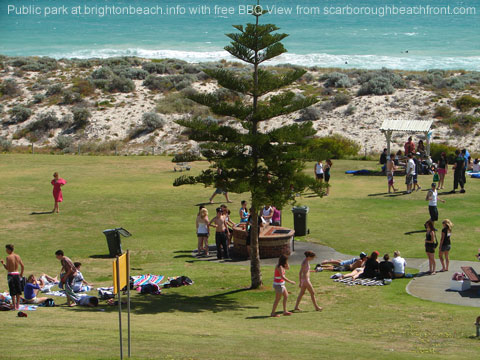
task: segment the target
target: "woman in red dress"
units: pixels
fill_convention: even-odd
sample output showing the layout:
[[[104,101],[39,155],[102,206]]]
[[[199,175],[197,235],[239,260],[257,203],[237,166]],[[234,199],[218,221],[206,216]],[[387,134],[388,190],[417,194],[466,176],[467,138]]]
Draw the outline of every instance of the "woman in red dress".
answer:
[[[64,178],[59,178],[58,174],[56,171],[53,175],[54,179],[50,182],[53,186],[53,195],[55,203],[54,208],[52,211],[52,213],[54,212],[59,213],[59,203],[63,201],[63,197],[61,189],[62,186],[66,184],[66,180],[62,179]]]

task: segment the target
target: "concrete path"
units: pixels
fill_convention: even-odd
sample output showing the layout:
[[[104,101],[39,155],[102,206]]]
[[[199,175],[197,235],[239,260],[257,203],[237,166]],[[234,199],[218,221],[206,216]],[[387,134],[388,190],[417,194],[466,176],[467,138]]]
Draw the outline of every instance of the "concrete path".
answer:
[[[432,275],[425,274],[428,269],[428,260],[425,258],[407,258],[407,267],[418,269],[420,272],[407,284],[406,291],[411,295],[426,300],[438,302],[465,306],[480,307],[480,282],[478,285],[473,283],[471,289],[463,292],[449,291],[451,278],[455,272],[461,272],[461,266],[471,266],[480,274],[480,262],[456,261],[450,261],[449,272],[439,273]],[[288,258],[291,265],[300,265],[304,258],[304,251],[310,250],[316,253],[317,257],[312,266],[325,260],[334,259],[349,259],[353,257],[358,257],[359,254],[346,255],[338,252],[332,248],[314,243],[302,242],[296,241],[294,245],[295,249],[294,253]],[[210,246],[210,256],[206,257],[196,257],[196,250],[192,252],[192,256],[201,261],[209,261],[248,266],[250,261],[245,259],[221,260],[216,260],[216,250],[215,246]],[[260,260],[262,265],[276,265],[278,258]],[[439,261],[437,258],[437,269],[442,269]]]

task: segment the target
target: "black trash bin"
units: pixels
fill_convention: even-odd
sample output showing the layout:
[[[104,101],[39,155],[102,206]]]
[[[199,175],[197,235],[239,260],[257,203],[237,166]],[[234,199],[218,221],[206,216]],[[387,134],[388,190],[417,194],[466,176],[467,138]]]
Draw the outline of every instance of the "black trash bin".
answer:
[[[292,211],[294,218],[294,224],[295,236],[305,236],[309,231],[307,228],[307,214],[309,211],[309,207],[305,206],[297,206],[299,207],[294,207],[293,206]]]
[[[117,228],[113,229],[108,229],[103,231],[106,237],[109,250],[109,256],[113,258],[117,256],[118,255],[122,255],[122,249],[121,244],[120,235],[127,237],[131,236],[131,235],[126,229],[122,228]]]

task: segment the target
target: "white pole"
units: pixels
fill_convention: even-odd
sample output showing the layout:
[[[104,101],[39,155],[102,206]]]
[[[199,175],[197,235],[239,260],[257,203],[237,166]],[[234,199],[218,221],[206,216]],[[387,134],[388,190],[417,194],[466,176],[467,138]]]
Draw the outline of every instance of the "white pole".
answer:
[[[119,318],[119,325],[120,345],[120,359],[123,360],[123,348],[122,329],[121,308],[121,297],[120,280],[120,276],[119,261],[118,254],[116,259],[117,285],[118,300]]]

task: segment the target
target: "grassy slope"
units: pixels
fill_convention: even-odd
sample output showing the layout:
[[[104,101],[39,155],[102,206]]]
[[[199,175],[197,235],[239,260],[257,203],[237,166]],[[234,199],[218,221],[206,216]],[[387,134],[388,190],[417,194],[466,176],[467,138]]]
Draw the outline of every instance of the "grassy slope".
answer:
[[[479,309],[432,303],[411,297],[404,292],[406,280],[396,280],[392,286],[371,288],[345,287],[332,282],[325,273],[311,275],[325,311],[321,313],[310,311],[287,318],[272,319],[264,317],[270,312],[273,295],[270,285],[273,268],[263,267],[265,288],[257,291],[242,291],[249,283],[249,266],[227,265],[194,261],[189,251],[195,247],[194,225],[195,204],[207,200],[212,190],[196,186],[173,188],[171,184],[176,175],[167,159],[159,157],[97,157],[0,155],[0,236],[2,243],[13,242],[26,265],[26,272],[57,274],[60,266],[52,253],[59,248],[84,265],[83,274],[97,285],[109,285],[111,281],[111,260],[92,257],[105,254],[107,249],[102,230],[122,225],[135,236],[123,240],[124,248],[131,249],[133,273],[157,273],[169,276],[186,274],[195,280],[195,286],[165,290],[161,297],[134,296],[132,324],[133,357],[191,358],[198,359],[225,358],[266,358],[288,359],[306,356],[317,358],[344,358],[355,353],[357,358],[386,357],[402,359],[423,358],[476,358],[480,353],[477,341],[472,340],[474,319]],[[393,198],[366,195],[385,192],[386,179],[378,177],[353,177],[342,174],[346,169],[372,167],[373,163],[337,161],[332,176],[332,196],[323,199],[305,198],[299,202],[310,206],[309,223],[311,234],[307,240],[329,245],[349,254],[362,250],[388,252],[398,249],[406,256],[424,257],[422,233],[406,236],[405,232],[421,229],[428,214],[423,192]],[[57,307],[30,313],[27,319],[16,318],[14,313],[0,313],[4,330],[0,336],[1,344],[15,343],[15,347],[2,347],[2,357],[55,358],[66,355],[81,358],[114,358],[118,355],[117,314],[114,308],[105,308],[105,312],[87,309]],[[468,181],[467,196],[446,196],[447,204],[440,204],[440,218],[450,217],[455,224],[453,258],[471,260],[478,246],[475,242],[479,227],[474,215],[478,210],[480,182]],[[67,179],[60,215],[28,215],[33,211],[49,210],[53,207],[49,180],[54,170]],[[296,279],[299,266],[293,266],[287,276]],[[298,289],[289,285],[292,295],[289,302],[292,307]],[[292,216],[285,210],[284,223],[291,226]],[[431,176],[419,179],[424,188],[431,180]],[[0,289],[6,289],[5,273],[0,278]],[[233,195],[236,209],[243,196]],[[303,307],[311,311],[312,305],[305,299]],[[194,164],[194,172],[206,164]]]

